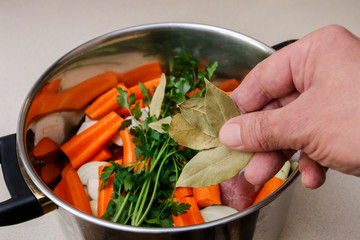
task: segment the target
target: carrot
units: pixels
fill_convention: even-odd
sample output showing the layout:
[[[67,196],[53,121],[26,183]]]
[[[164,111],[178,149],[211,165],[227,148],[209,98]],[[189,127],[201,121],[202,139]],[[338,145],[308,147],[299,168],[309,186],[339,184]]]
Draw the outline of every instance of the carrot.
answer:
[[[56,186],[53,191],[54,194],[62,200],[66,202],[71,205],[73,205],[73,201],[70,195],[70,192],[66,183],[64,179],[61,179],[59,183]]]
[[[85,106],[101,94],[111,88],[115,86],[118,82],[117,78],[117,74],[113,72],[107,72],[88,79],[81,83],[73,87],[62,92],[57,92],[59,89],[61,78],[55,81],[46,86],[37,94],[32,103],[28,114],[26,122],[26,127],[33,118],[41,116],[50,113],[58,111],[79,110]]]
[[[130,114],[127,108],[122,107],[118,109],[117,108],[116,113],[125,118],[129,116],[130,116]],[[139,104],[139,109],[143,108],[144,106],[142,101],[140,100],[138,100]],[[133,109],[135,106],[135,104],[131,106],[130,109],[130,110],[134,110]]]
[[[43,137],[34,148],[33,150],[33,154],[36,159],[48,162],[50,161],[54,161],[58,155],[60,151],[60,149],[58,145],[51,139],[47,137]]]
[[[135,144],[133,141],[133,137],[130,133],[130,130],[128,129],[122,129],[124,130],[120,130],[119,134],[122,139],[123,143],[123,164],[128,167],[129,166],[133,166],[137,160],[136,159],[135,148]]]
[[[287,161],[282,168],[275,176],[265,183],[260,191],[256,197],[252,205],[256,204],[257,203],[262,200],[268,196],[281,186],[285,181],[288,175],[290,169],[290,165],[291,165],[289,161]]]
[[[185,95],[190,98],[196,95],[202,91],[198,88],[194,88],[196,89],[190,91]]]
[[[63,178],[62,180],[66,182],[64,183],[67,187],[70,201],[71,205],[80,210],[92,215],[92,211],[91,210],[89,201],[84,188],[78,175],[75,169],[71,168],[72,169],[67,169],[67,171],[63,174]]]
[[[98,210],[97,215],[98,217],[102,217],[106,212],[107,207],[111,199],[111,196],[113,192],[113,179],[115,174],[112,174],[109,179],[107,186],[106,186],[102,189],[100,189],[100,188],[102,184],[102,180],[100,180],[101,175],[104,168],[111,165],[112,164],[108,163],[99,167],[99,185],[98,204]],[[116,163],[121,164],[122,164],[122,160],[117,160]]]
[[[218,85],[218,88],[226,92],[232,91],[236,89],[240,84],[234,77],[233,79],[229,79],[225,80]]]
[[[154,87],[157,87],[159,85],[160,81],[161,78],[157,78],[144,82],[143,83],[146,89],[148,89],[151,95],[153,95],[154,91]],[[140,89],[140,85],[136,85],[134,86],[129,88],[129,95],[133,93],[135,94],[136,99],[142,99],[144,98],[143,94]]]
[[[124,83],[119,83],[117,86],[111,89],[104,93],[100,96],[92,103],[85,109],[85,113],[90,119],[95,120],[100,118],[112,111],[114,111],[120,108],[118,105],[117,98],[118,93],[116,87],[120,88],[121,88],[125,91],[129,90],[125,87]]]
[[[204,220],[201,214],[198,206],[194,197],[182,197],[180,198],[174,198],[173,201],[176,202],[183,203],[187,203],[191,205],[190,209],[189,210],[188,209],[186,214],[180,214],[176,216],[172,215],[172,218],[174,222],[175,227],[189,226],[192,225],[204,223]]]
[[[105,145],[104,145],[99,152],[98,152],[88,161],[105,161],[111,158],[112,156],[112,154],[109,148]]]
[[[188,187],[177,187],[175,190],[174,197],[177,198],[182,197],[186,197],[193,196],[193,193],[192,188]]]
[[[61,172],[61,168],[59,164],[59,163],[53,161],[51,162],[46,162],[42,167],[40,173],[42,179],[45,183],[49,185],[55,182],[60,176]]]
[[[78,134],[73,137],[67,142],[60,147],[60,148],[66,155],[69,159],[71,164],[74,169],[78,169],[82,165],[87,162],[115,135],[124,119],[114,112],[110,112],[96,123],[84,131]]]
[[[161,66],[159,62],[155,62],[147,64],[146,64],[133,69],[126,72],[121,75],[118,75],[120,81],[125,83],[125,86],[129,88],[134,86],[138,84],[140,82],[145,82],[156,78],[160,78],[162,73],[163,73]]]
[[[221,203],[220,189],[219,184],[218,184],[207,187],[199,188],[193,188],[193,194],[199,207],[202,208],[207,206],[216,205],[220,205]]]

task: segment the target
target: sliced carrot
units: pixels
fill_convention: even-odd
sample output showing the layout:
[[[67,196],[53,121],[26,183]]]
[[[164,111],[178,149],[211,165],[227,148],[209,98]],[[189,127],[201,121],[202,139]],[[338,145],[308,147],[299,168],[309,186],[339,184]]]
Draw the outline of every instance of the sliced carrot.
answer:
[[[109,148],[106,145],[102,147],[100,151],[95,154],[89,161],[105,161],[111,158],[112,157],[112,153]]]
[[[199,207],[202,208],[208,206],[215,205],[219,205],[221,204],[221,200],[220,189],[219,184],[218,184],[207,187],[199,188],[193,188],[193,194]]]
[[[90,119],[95,120],[100,118],[112,111],[114,111],[120,108],[118,105],[117,98],[118,92],[116,88],[117,87],[121,88],[125,91],[129,90],[125,87],[124,83],[120,83],[115,87],[113,88],[112,88],[100,96],[85,109],[85,113]]]
[[[103,216],[106,212],[107,207],[111,199],[111,196],[113,192],[113,179],[115,174],[112,174],[109,179],[107,186],[103,187],[105,188],[100,189],[101,186],[103,181],[101,180],[100,179],[103,170],[106,166],[110,166],[112,164],[108,163],[99,167],[99,185],[98,204],[98,209],[97,216],[99,217]],[[114,161],[120,165],[123,163],[122,160],[121,160]]]
[[[45,183],[49,185],[55,182],[60,176],[61,172],[61,168],[59,164],[59,163],[52,161],[50,162],[46,162],[42,167],[40,173],[42,179]]]
[[[182,197],[180,198],[174,198],[173,201],[176,202],[183,203],[187,203],[191,205],[190,209],[189,210],[188,209],[186,214],[179,214],[176,216],[172,215],[175,227],[179,227],[186,226],[194,225],[204,223],[204,220],[201,214],[198,206],[194,197]]]
[[[190,91],[185,95],[190,98],[196,95],[202,91],[198,88],[194,88],[196,89]]]
[[[119,134],[122,139],[123,143],[123,164],[128,167],[129,166],[133,166],[137,160],[136,161],[135,146],[136,146],[134,142],[133,141],[133,137],[130,133],[130,130],[128,129],[122,129],[124,130],[120,130]]]
[[[218,88],[226,92],[232,91],[236,89],[240,84],[234,77],[233,79],[229,79],[225,80],[218,85]]]
[[[59,183],[56,186],[53,191],[54,194],[62,200],[66,202],[71,205],[73,205],[73,201],[70,195],[70,192],[67,185],[65,180],[63,179],[61,179]]]
[[[84,188],[78,175],[75,169],[68,169],[63,175],[63,181],[64,179],[66,185],[69,192],[70,201],[74,207],[91,215],[92,215],[92,213],[89,201]]]
[[[117,115],[118,114],[124,118],[128,117],[129,115],[130,117],[130,114],[127,108],[122,107],[116,110]],[[143,108],[144,107],[143,102],[141,99],[139,101],[138,99],[139,105],[139,109]],[[135,106],[135,104],[131,106],[130,109],[130,110],[134,110],[133,109]]]
[[[107,72],[86,80],[75,86],[62,92],[57,92],[60,85],[60,79],[57,80],[44,87],[36,96],[33,101],[27,116],[26,125],[34,118],[50,113],[60,111],[79,110],[85,106],[101,94],[111,88],[115,86],[118,82],[117,78],[117,74],[113,72]]]
[[[161,78],[157,78],[144,82],[143,83],[146,89],[148,89],[151,95],[153,95],[154,91],[154,87],[157,87],[159,85],[160,81]],[[135,94],[136,99],[142,99],[144,98],[143,94],[140,89],[140,85],[136,85],[130,88],[129,89],[129,95],[133,93]]]
[[[193,193],[192,188],[188,187],[177,187],[175,190],[174,197],[177,198],[182,197],[186,197],[193,196]]]
[[[60,151],[60,149],[58,145],[51,139],[47,137],[43,137],[34,148],[33,150],[33,154],[36,159],[48,162],[50,161],[54,161],[58,155]]]
[[[78,169],[82,165],[87,162],[115,135],[124,119],[114,112],[110,112],[96,123],[84,131],[78,134],[73,137],[67,142],[60,147],[69,159],[73,168]]]
[[[154,62],[152,63],[146,64],[133,69],[126,72],[121,75],[118,76],[120,81],[125,83],[125,86],[129,88],[134,86],[138,84],[140,82],[145,82],[156,78],[160,78],[162,73],[163,73],[161,66],[159,62]]]

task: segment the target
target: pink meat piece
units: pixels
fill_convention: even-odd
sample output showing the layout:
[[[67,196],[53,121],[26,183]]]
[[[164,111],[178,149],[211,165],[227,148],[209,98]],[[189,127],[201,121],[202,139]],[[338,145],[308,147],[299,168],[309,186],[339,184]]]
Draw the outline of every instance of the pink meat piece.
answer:
[[[262,186],[257,186],[250,183],[246,180],[244,174],[244,170],[236,175],[232,178],[221,183],[220,184],[221,200],[223,205],[226,205],[240,211],[248,207],[252,204],[258,193],[261,190]]]

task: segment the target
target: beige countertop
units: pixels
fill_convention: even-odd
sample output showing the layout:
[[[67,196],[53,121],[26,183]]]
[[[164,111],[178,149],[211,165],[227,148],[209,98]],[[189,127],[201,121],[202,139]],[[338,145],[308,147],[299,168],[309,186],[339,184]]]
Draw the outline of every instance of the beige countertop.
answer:
[[[0,107],[1,116],[0,136],[4,136],[15,132],[19,113],[26,96],[33,84],[50,65],[66,53],[84,42],[97,36],[118,29],[141,24],[161,22],[189,22],[209,24],[226,28],[246,34],[271,46],[288,39],[298,38],[320,27],[335,23],[344,26],[360,37],[360,0],[318,0],[275,0],[271,1],[261,0],[254,1],[236,0],[215,1],[211,0],[185,0],[181,1],[159,0],[122,1],[118,0],[100,1],[21,1],[0,1],[0,95],[2,103]],[[316,190],[304,189],[299,182],[297,183],[283,231],[280,239],[360,239],[360,210],[358,206],[360,199],[360,178],[344,175],[330,170],[327,175],[328,179],[324,186]],[[25,223],[7,227],[0,227],[0,239],[64,239],[57,216],[56,211]],[[4,181],[1,176],[0,183],[0,201],[9,197]]]

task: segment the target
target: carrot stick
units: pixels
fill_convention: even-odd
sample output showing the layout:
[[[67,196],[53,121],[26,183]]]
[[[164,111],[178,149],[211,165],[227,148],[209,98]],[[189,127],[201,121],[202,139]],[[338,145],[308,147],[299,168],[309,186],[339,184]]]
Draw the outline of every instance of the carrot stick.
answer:
[[[101,94],[111,88],[115,86],[118,82],[117,78],[117,74],[113,72],[107,72],[86,80],[83,82],[73,87],[62,92],[57,92],[59,89],[60,79],[57,80],[44,87],[36,96],[33,101],[29,110],[26,122],[26,127],[33,118],[41,116],[50,113],[58,111],[79,110],[85,106]]]
[[[256,197],[253,203],[253,205],[257,203],[262,200],[268,196],[281,186],[285,181],[288,175],[290,169],[290,165],[291,165],[289,161],[287,161],[282,168],[275,176],[265,183],[260,191]]]
[[[194,88],[196,89],[190,91],[185,95],[190,98],[196,95],[202,91],[198,88]]]
[[[92,103],[85,109],[85,113],[90,119],[95,120],[100,118],[112,111],[114,111],[120,108],[118,105],[117,98],[118,93],[116,88],[114,87],[109,90],[100,96]],[[120,88],[122,88],[125,92],[129,90],[125,87],[124,83],[121,83],[116,86]]]
[[[145,82],[156,78],[160,78],[162,73],[163,73],[161,66],[159,62],[154,62],[152,63],[146,64],[133,69],[126,72],[121,75],[118,76],[120,81],[125,83],[125,86],[129,88],[134,86],[138,84],[140,82]]]
[[[232,91],[236,89],[240,84],[234,77],[233,79],[231,79],[225,80],[218,85],[218,88],[226,92]]]
[[[130,117],[130,114],[127,108],[122,107],[116,110],[117,115],[118,114],[124,118],[128,117],[129,115]],[[142,100],[138,100],[139,104],[139,109],[143,108],[144,106]],[[130,109],[131,111],[135,106],[135,104],[131,106]]]
[[[175,198],[184,197],[188,197],[193,196],[193,193],[192,188],[188,187],[177,187],[175,190],[174,196]]]
[[[220,189],[219,184],[218,184],[207,187],[199,188],[193,188],[193,194],[199,207],[202,208],[207,206],[216,205],[220,205],[221,203]]]
[[[60,147],[62,151],[66,154],[70,161],[73,168],[78,169],[82,165],[87,162],[115,135],[124,119],[114,112],[110,112],[96,123],[81,133],[76,135],[67,142]]]
[[[153,95],[154,91],[154,87],[157,87],[159,85],[160,81],[161,78],[157,78],[144,82],[143,83],[146,89],[148,89],[151,95]],[[140,89],[140,85],[136,85],[134,86],[129,88],[129,95],[133,93],[135,94],[136,99],[142,99],[144,98],[143,94]]]
[[[204,223],[204,220],[201,214],[198,206],[194,197],[182,197],[180,198],[174,198],[173,201],[176,202],[183,203],[187,203],[191,205],[190,209],[189,210],[188,209],[186,214],[180,214],[176,216],[172,215],[175,227],[189,226],[192,225]]]
[[[51,139],[47,137],[43,137],[34,148],[33,150],[33,154],[36,159],[48,162],[50,161],[54,161],[58,155],[60,151],[60,149],[58,145]]]
[[[46,162],[42,167],[40,173],[42,179],[45,183],[49,185],[53,183],[59,178],[61,173],[61,169],[59,163],[53,161],[51,162]]]
[[[111,158],[112,156],[112,154],[109,148],[105,145],[104,145],[99,152],[98,152],[88,161],[105,161]]]
[[[136,146],[134,142],[133,141],[133,137],[130,133],[130,130],[128,129],[122,129],[124,130],[120,130],[119,134],[122,139],[123,143],[123,164],[128,167],[129,166],[133,166],[137,160],[136,161],[135,146]]]
[[[114,174],[111,175],[108,182],[108,185],[106,186],[102,189],[100,189],[101,186],[103,181],[101,180],[100,179],[103,170],[106,166],[110,166],[112,164],[108,163],[99,167],[99,185],[98,204],[98,210],[97,215],[98,217],[102,217],[106,212],[107,207],[111,199],[111,196],[113,192],[113,184]],[[121,165],[123,163],[122,160],[116,160],[115,162]]]
[[[78,175],[75,169],[68,169],[63,175],[63,179],[61,180],[64,180],[67,187],[70,199],[70,201],[74,207],[91,215],[92,215],[92,213],[89,201],[84,188]]]
[[[73,205],[73,201],[70,195],[68,187],[64,179],[61,179],[59,183],[56,186],[53,191],[54,194],[62,200],[66,202],[71,205]]]

